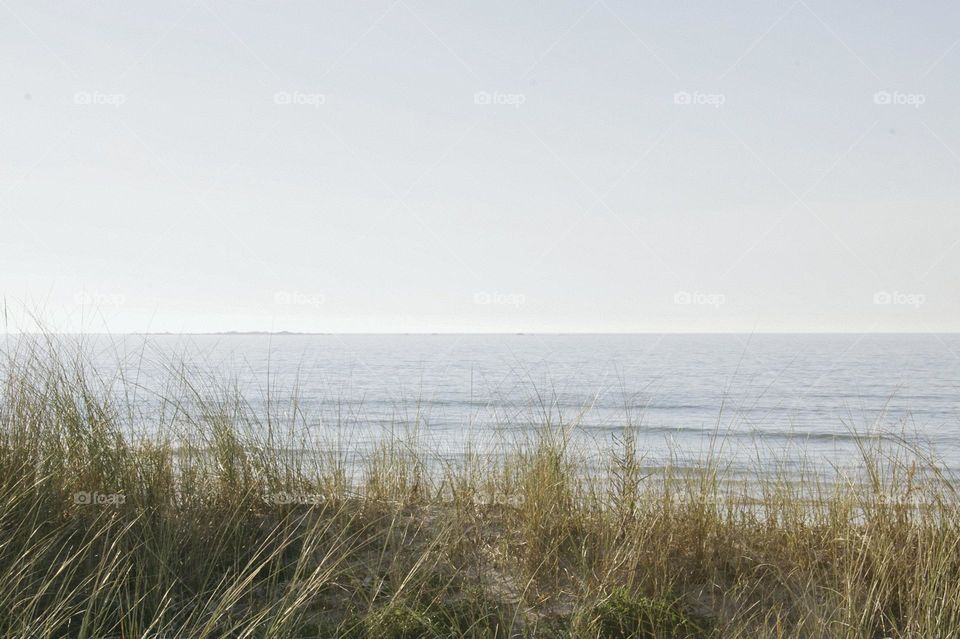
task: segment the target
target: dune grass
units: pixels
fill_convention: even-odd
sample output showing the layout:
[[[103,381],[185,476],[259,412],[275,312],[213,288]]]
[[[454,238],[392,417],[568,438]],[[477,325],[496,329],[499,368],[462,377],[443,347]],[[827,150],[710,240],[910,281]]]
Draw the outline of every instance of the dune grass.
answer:
[[[960,523],[954,486],[931,456],[904,444],[891,446],[864,439],[859,479],[764,472],[749,487],[727,480],[720,457],[706,457],[696,468],[647,469],[629,428],[601,463],[588,463],[570,444],[568,425],[548,423],[492,460],[468,450],[456,458],[438,458],[412,429],[385,439],[359,462],[315,442],[292,445],[295,395],[274,413],[258,416],[235,390],[183,375],[169,388],[149,435],[132,428],[136,402],[90,368],[82,352],[44,338],[22,341],[4,357],[0,401],[0,637],[270,637],[438,638],[443,637],[792,637],[960,637]]]

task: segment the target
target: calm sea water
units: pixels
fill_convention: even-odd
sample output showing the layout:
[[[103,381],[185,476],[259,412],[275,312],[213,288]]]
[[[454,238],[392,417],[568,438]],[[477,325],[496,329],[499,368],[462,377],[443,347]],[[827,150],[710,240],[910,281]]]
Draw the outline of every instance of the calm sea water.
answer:
[[[296,386],[305,427],[337,436],[355,446],[365,446],[391,430],[398,432],[416,421],[423,437],[439,451],[458,451],[468,440],[478,444],[507,440],[545,422],[576,423],[582,446],[601,448],[610,444],[628,423],[633,425],[652,462],[671,455],[702,454],[721,433],[724,455],[741,461],[796,449],[824,463],[851,458],[859,438],[904,430],[929,442],[949,467],[960,468],[960,335],[667,335],[239,335],[98,337],[92,341],[99,367],[106,371],[120,363],[143,389],[163,392],[165,363],[182,360],[192,371],[235,381],[257,411],[263,411],[269,387],[275,412],[290,410],[283,398]],[[138,398],[148,416],[153,395],[143,391]]]

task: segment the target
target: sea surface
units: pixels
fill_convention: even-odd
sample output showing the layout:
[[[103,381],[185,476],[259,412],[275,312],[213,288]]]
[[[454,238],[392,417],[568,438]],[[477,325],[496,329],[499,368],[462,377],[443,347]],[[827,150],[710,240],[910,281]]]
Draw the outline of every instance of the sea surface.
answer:
[[[418,436],[431,450],[455,456],[468,444],[485,451],[521,440],[543,426],[570,426],[579,450],[599,450],[615,444],[628,426],[651,463],[696,458],[713,452],[745,465],[756,459],[801,457],[825,466],[854,460],[863,444],[904,435],[933,450],[946,467],[960,471],[960,334],[569,335],[369,335],[229,334],[225,335],[166,335],[88,336],[83,339],[100,374],[123,373],[126,396],[136,400],[140,418],[148,423],[183,371],[207,390],[228,381],[250,402],[250,411],[265,413],[267,409],[296,426],[355,449],[367,448],[384,436]]]

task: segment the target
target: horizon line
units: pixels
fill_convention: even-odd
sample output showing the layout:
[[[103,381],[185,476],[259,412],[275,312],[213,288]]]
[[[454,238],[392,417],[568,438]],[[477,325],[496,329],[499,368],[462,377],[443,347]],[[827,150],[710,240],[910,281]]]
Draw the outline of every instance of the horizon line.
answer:
[[[125,335],[148,336],[225,336],[260,335],[283,336],[501,336],[578,336],[690,335],[960,335],[959,329],[938,331],[824,331],[820,330],[798,331],[620,331],[384,331],[249,331],[237,330],[215,331],[137,331],[115,332],[16,331],[4,331],[2,335]]]

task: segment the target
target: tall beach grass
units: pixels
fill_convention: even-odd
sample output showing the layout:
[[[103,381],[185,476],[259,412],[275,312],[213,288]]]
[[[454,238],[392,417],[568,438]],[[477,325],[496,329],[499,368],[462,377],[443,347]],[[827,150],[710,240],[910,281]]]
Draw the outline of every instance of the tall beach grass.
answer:
[[[552,419],[548,410],[536,434],[516,438],[494,458],[468,447],[456,456],[438,455],[414,422],[384,438],[363,456],[300,434],[297,393],[271,396],[260,412],[234,386],[185,371],[172,376],[145,427],[134,394],[150,392],[135,380],[100,376],[80,346],[43,336],[8,343],[0,376],[0,637],[64,637],[368,637],[372,638],[455,637],[768,637],[855,638],[960,636],[960,521],[955,484],[931,453],[905,442],[863,437],[855,476],[772,468],[767,457],[751,482],[728,477],[723,453],[707,454],[695,465],[649,468],[629,426],[598,463],[573,444],[572,424]]]

